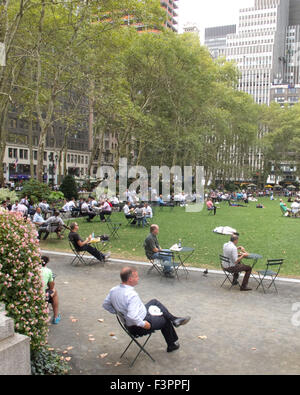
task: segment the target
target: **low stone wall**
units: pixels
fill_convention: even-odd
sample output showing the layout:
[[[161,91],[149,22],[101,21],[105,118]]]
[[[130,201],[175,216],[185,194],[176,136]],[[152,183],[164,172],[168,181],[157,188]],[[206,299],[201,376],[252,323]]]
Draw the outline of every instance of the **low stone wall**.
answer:
[[[13,319],[7,317],[2,304],[1,304],[0,309],[0,375],[31,375],[30,354],[30,338],[28,337],[14,332],[14,324]]]

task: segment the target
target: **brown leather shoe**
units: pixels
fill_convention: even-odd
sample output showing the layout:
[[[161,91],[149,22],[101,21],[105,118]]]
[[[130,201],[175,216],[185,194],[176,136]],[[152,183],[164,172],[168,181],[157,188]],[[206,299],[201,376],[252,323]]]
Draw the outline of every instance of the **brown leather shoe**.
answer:
[[[240,291],[250,291],[253,289],[246,287],[242,287],[241,286]]]

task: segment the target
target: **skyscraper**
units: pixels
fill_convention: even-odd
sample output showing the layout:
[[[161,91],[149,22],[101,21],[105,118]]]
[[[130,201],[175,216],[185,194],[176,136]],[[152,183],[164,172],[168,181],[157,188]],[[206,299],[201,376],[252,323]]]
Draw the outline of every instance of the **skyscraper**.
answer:
[[[285,44],[286,30],[289,24],[289,0],[255,0],[255,6],[249,8],[241,9],[239,15],[239,22],[236,34],[231,34],[227,36],[226,50],[226,56],[227,60],[236,62],[241,73],[239,84],[239,89],[251,94],[256,102],[269,104],[270,100],[270,87],[274,80],[283,80],[285,72]]]
[[[161,0],[161,5],[166,11],[166,20],[165,25],[166,27],[171,29],[175,32],[177,32],[177,28],[176,26],[178,23],[176,19],[176,18],[178,15],[176,11],[178,8],[177,1],[179,0]]]
[[[222,56],[226,56],[226,43],[227,35],[236,33],[236,25],[229,25],[225,26],[211,27],[205,29],[205,40],[204,44],[208,47],[212,57],[215,59]]]

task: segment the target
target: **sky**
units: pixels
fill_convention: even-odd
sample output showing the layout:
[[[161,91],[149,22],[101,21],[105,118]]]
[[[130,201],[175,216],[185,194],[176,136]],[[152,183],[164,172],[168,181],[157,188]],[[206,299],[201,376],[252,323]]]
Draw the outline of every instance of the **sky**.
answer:
[[[179,0],[178,3],[179,8],[178,12],[179,16],[177,19],[179,23],[179,32],[181,32],[184,25],[189,22],[196,23],[200,31],[201,42],[204,43],[204,31],[206,27],[210,27],[234,24],[237,24],[238,20],[238,12],[240,8],[250,7],[254,5],[254,0]]]

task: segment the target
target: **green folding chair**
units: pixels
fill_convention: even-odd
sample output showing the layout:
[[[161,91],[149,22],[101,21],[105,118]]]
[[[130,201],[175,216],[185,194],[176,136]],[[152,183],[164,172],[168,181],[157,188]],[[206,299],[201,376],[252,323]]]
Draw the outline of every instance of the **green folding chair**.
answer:
[[[266,293],[265,289],[264,284],[263,285],[264,280],[269,280],[265,277],[270,277],[270,283],[267,288],[268,290],[273,285],[277,293],[278,293],[277,287],[276,286],[275,281],[281,269],[284,259],[274,259],[270,260],[267,260],[266,270],[257,270],[257,272],[259,276],[259,283],[256,289],[257,289],[261,286],[262,286],[263,292]]]

